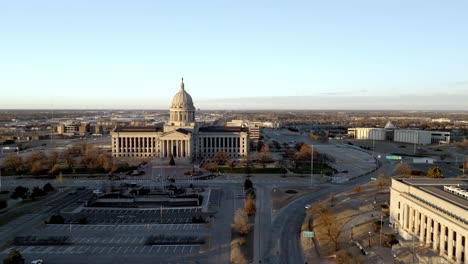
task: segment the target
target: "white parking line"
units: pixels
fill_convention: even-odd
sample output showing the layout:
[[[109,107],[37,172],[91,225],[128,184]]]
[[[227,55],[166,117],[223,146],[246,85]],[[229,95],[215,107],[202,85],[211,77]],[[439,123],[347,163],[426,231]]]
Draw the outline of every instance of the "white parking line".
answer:
[[[183,253],[185,249],[186,245],[183,245],[182,248],[181,253]]]
[[[169,248],[170,247],[166,246],[166,250],[165,250],[164,254],[166,254]]]
[[[132,253],[133,254],[135,254],[135,252],[138,248],[139,247],[134,247],[134,249]]]
[[[158,252],[160,251],[162,247],[160,246],[159,246],[157,251],[156,252],[156,253],[160,253]],[[152,248],[154,247],[156,246],[152,246]]]

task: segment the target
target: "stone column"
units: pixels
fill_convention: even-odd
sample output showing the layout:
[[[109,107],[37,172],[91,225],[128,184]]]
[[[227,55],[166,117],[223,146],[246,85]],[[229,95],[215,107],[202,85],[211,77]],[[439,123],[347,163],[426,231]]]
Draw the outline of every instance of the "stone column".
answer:
[[[445,237],[446,235],[445,230],[445,226],[442,224],[441,223],[440,238],[439,244],[440,249],[439,251],[440,255],[443,255],[445,251]]]
[[[117,135],[116,142],[116,150],[115,152],[116,156],[119,156],[120,152],[120,142],[121,138],[118,136]]]
[[[181,141],[179,140],[176,141],[177,147],[177,153],[178,151],[177,155],[178,157],[182,157],[181,148]]]
[[[456,240],[455,255],[457,263],[463,263],[461,262],[462,250],[463,250],[462,243],[462,236],[460,232],[457,232]],[[465,263],[466,261],[466,253],[465,251]],[[465,245],[467,242],[465,238],[465,240]]]
[[[146,141],[146,151],[147,153],[151,153],[152,152],[151,149],[152,149],[150,143],[151,145],[150,137],[145,137]]]
[[[188,153],[188,157],[191,157],[191,143],[190,145],[191,141],[189,140],[187,140],[187,148],[188,152],[186,153]]]
[[[448,232],[448,246],[447,251],[448,259],[451,260],[452,260],[453,256],[453,238],[454,240],[453,234],[453,230],[449,228]]]
[[[404,206],[403,219],[403,225],[402,227],[406,230],[408,229],[409,223],[408,217],[409,215],[409,206],[407,205]]]
[[[420,215],[419,211],[415,209],[415,218],[414,223],[415,225],[414,232],[416,236],[420,235],[419,231],[421,230],[421,226]]]
[[[427,229],[427,224],[425,224],[426,220],[426,216],[423,214],[421,214],[420,225],[420,235],[419,233],[420,237],[419,240],[424,242],[425,234],[425,233]],[[427,232],[426,234],[428,234]]]
[[[427,217],[427,224],[426,231],[427,229],[426,242],[424,243],[429,244],[431,243],[431,232],[433,232],[433,228],[431,231],[432,222],[432,218],[431,217]]]
[[[173,151],[174,151],[174,147],[173,147],[174,145],[174,141],[173,140],[169,140],[170,144],[170,155],[171,155],[175,158]]]
[[[436,221],[434,221],[433,234],[433,238],[434,244],[433,242],[432,248],[436,251],[437,251],[440,243],[438,240],[439,238],[439,230],[438,232],[439,227],[439,223]]]
[[[409,221],[409,230],[411,234],[415,234],[413,233],[414,223],[414,210],[411,206],[410,208]]]

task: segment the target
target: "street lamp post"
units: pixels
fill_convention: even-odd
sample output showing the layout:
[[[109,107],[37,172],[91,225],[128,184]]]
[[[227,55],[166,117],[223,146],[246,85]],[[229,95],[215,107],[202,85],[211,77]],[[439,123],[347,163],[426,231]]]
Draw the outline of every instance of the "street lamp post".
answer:
[[[371,233],[369,230],[368,235],[368,245],[370,249],[371,246]]]
[[[313,144],[311,144],[311,185],[313,185],[313,163],[314,151]]]

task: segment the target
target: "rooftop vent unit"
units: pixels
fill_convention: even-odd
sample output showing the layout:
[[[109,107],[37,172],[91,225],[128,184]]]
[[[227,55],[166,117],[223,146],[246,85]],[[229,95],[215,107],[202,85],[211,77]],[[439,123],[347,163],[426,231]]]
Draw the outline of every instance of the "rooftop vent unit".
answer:
[[[468,199],[468,191],[465,189],[460,188],[458,184],[457,186],[459,187],[453,186],[444,186],[444,190],[451,193],[464,198],[467,199]]]

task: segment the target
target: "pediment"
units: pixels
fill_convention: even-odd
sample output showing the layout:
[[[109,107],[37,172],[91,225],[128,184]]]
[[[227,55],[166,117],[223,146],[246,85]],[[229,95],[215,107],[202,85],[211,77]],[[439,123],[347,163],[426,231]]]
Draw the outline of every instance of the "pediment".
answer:
[[[191,133],[184,133],[180,131],[174,130],[173,131],[165,132],[160,136],[160,139],[178,139],[182,138],[187,139],[191,137]]]

